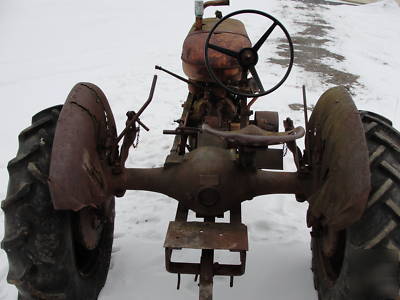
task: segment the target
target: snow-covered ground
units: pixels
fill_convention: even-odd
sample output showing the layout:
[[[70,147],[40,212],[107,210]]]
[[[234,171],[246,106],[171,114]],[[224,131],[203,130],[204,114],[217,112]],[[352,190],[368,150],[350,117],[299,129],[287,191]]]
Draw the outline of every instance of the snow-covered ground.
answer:
[[[120,129],[125,122],[125,111],[137,109],[147,97],[155,64],[159,64],[181,74],[180,55],[182,42],[193,20],[192,0],[167,1],[45,0],[2,0],[0,4],[0,97],[2,106],[0,124],[0,200],[5,197],[8,177],[6,169],[7,162],[16,154],[18,132],[29,124],[32,114],[46,107],[63,103],[71,87],[78,81],[88,81],[98,84],[108,96]],[[293,197],[278,195],[258,198],[244,204],[244,222],[249,226],[250,248],[246,275],[235,280],[235,285],[231,290],[227,278],[215,278],[215,299],[240,299],[309,300],[316,299],[310,268],[309,230],[305,226],[306,204],[298,204]],[[396,127],[400,127],[399,111],[400,91],[400,9],[394,0],[386,0],[365,6],[340,6],[322,5],[314,9],[334,28],[327,35],[329,50],[347,58],[343,61],[330,61],[332,67],[361,76],[353,90],[355,100],[359,108],[378,112],[393,120]],[[117,202],[117,214],[112,264],[107,283],[99,299],[132,299],[136,300],[157,299],[197,299],[198,289],[191,276],[183,276],[181,291],[176,290],[176,277],[165,271],[162,245],[168,222],[174,217],[177,202],[162,195],[140,192],[130,192]],[[141,119],[152,128],[150,132],[141,134],[139,148],[132,153],[128,166],[149,167],[161,166],[172,142],[171,136],[162,136],[162,129],[174,128],[173,121],[179,114],[188,89],[181,83],[163,74],[161,74],[153,102]],[[287,104],[301,102],[301,84],[307,84],[309,102],[313,105],[329,85],[321,85],[320,75],[306,71],[300,66],[295,66],[289,79],[281,89],[255,104],[254,109],[277,110],[282,118],[289,116],[302,126],[302,111],[291,111]],[[309,21],[309,12],[298,8],[300,0],[257,0],[233,1],[231,7],[220,9],[226,13],[237,9],[252,8],[269,12],[282,21],[293,35],[303,29],[293,21]],[[0,300],[14,300],[17,296],[15,288],[6,283],[7,263],[5,252],[0,251]],[[268,66],[260,66],[260,74],[271,83],[282,70],[280,66]],[[251,23],[248,28],[256,36],[266,29],[261,23]],[[223,261],[238,260],[230,254],[218,253]],[[285,161],[286,170],[294,170],[289,154]],[[190,259],[198,259],[197,254],[190,252],[182,256]],[[3,235],[3,215],[0,211],[0,239]]]

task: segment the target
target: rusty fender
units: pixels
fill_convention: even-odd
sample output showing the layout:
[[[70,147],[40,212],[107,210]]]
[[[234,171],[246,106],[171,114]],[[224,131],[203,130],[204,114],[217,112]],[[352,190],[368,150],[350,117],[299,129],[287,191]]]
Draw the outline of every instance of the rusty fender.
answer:
[[[112,179],[111,168],[107,160],[108,152],[116,138],[116,129],[114,119],[106,97],[98,87],[89,83],[79,83],[73,87],[67,98],[59,117],[53,143],[49,175],[49,188],[55,209],[71,210],[76,211],[89,206],[107,208],[114,198],[114,193],[112,185]],[[114,212],[106,212],[110,215]]]
[[[306,149],[310,156],[311,172],[313,182],[307,194],[312,195],[307,199],[310,205],[308,215],[308,226],[313,226],[318,222],[336,231],[342,230],[359,220],[365,210],[370,190],[370,172],[368,151],[365,134],[359,113],[349,93],[345,87],[336,87],[328,90],[321,96],[314,109],[309,122],[308,132],[306,136]]]

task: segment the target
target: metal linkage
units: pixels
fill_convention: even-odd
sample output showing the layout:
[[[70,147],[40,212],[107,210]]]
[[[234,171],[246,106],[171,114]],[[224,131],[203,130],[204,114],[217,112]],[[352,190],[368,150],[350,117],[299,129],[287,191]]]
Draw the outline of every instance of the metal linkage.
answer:
[[[140,125],[147,131],[150,129],[142,123],[139,118],[140,116],[150,103],[152,101],[157,81],[157,75],[154,75],[151,87],[149,96],[147,100],[139,110],[127,123],[125,128],[120,134],[117,138],[116,142],[119,143],[129,130],[134,124],[136,121]]]
[[[129,155],[129,151],[131,147],[135,145],[135,141],[138,137],[140,127],[144,128],[147,132],[150,130],[139,118],[144,111],[152,101],[156,85],[157,79],[157,75],[154,75],[151,87],[149,96],[146,102],[142,106],[137,113],[133,111],[128,111],[126,115],[127,117],[126,126],[120,134],[115,140],[113,147],[113,149],[110,153],[110,161],[113,168],[113,173],[118,174],[122,173],[126,161]],[[123,142],[121,148],[120,153],[118,153],[119,143],[123,138]],[[118,196],[124,195],[124,192],[118,190]],[[136,124],[140,125],[137,128]]]

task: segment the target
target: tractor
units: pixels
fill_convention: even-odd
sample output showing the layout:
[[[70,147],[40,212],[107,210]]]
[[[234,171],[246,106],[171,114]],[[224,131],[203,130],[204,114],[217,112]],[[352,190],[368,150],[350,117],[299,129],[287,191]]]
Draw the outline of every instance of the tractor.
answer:
[[[234,277],[245,274],[248,247],[248,229],[242,222],[242,203],[260,195],[293,194],[295,200],[309,203],[306,222],[311,231],[312,265],[315,286],[320,300],[378,300],[397,299],[399,293],[400,205],[400,134],[392,126],[391,121],[377,114],[357,109],[347,88],[340,86],[329,89],[322,95],[308,119],[306,91],[303,85],[304,127],[296,127],[289,117],[283,121],[284,131],[279,132],[279,115],[273,111],[251,111],[254,102],[278,89],[288,77],[295,60],[293,42],[285,26],[277,19],[266,12],[249,9],[237,11],[223,16],[218,10],[213,18],[204,18],[204,9],[212,6],[229,5],[229,0],[203,2],[195,0],[195,21],[184,41],[182,53],[182,65],[186,78],[156,65],[157,70],[166,72],[188,85],[188,95],[176,128],[165,130],[164,134],[176,136],[163,166],[158,168],[125,168],[130,148],[136,145],[139,129],[150,130],[139,118],[152,101],[157,79],[154,75],[149,97],[140,109],[128,112],[125,128],[118,134],[113,114],[106,96],[95,84],[82,82],[73,87],[64,104],[46,109],[33,116],[31,125],[20,133],[18,154],[8,163],[9,181],[6,199],[0,204],[5,216],[5,234],[1,246],[7,254],[9,265],[8,282],[18,288],[18,299],[96,300],[105,283],[109,269],[113,239],[116,197],[123,197],[127,190],[141,190],[160,193],[177,200],[176,216],[169,224],[164,244],[166,271],[178,274],[178,286],[182,274],[189,274],[199,279],[199,300],[211,300],[213,296],[213,280],[215,276],[228,276],[232,285]],[[270,88],[263,82],[257,70],[258,64],[266,59],[258,55],[274,30],[281,32],[286,40],[288,53],[287,68],[279,82]],[[244,23],[237,18],[242,15],[263,17],[271,23],[257,41],[251,41]],[[202,252],[198,262],[178,262],[173,260],[173,252],[182,249],[196,249]],[[236,253],[241,261],[237,264],[221,264],[214,259],[215,249]],[[292,153],[296,172],[283,171],[283,145]],[[305,149],[300,149],[296,142],[305,136]],[[189,210],[195,213],[196,221],[188,221]],[[229,216],[228,221],[220,221],[225,214]]]

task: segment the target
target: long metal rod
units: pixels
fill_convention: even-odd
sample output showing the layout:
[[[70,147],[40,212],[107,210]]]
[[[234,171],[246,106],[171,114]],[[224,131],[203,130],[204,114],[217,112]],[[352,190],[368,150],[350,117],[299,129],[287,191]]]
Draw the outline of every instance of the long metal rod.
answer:
[[[143,127],[146,131],[147,131],[151,130],[139,119],[136,120],[139,125]]]
[[[206,249],[207,250],[202,250],[200,273],[199,296],[199,300],[212,300],[213,296],[213,276],[214,276],[213,272],[214,254],[214,250],[210,250]]]
[[[149,96],[147,100],[144,104],[139,110],[127,124],[125,128],[118,137],[116,143],[119,143],[126,133],[129,128],[137,121],[140,116],[150,103],[152,101],[156,84],[157,82],[157,75],[154,75],[151,87]]]
[[[183,77],[168,70],[163,68],[163,67],[156,65],[155,68],[156,70],[160,70],[188,84],[190,84],[198,88],[203,88],[198,84],[193,82]]]
[[[308,113],[307,108],[308,110],[307,104],[306,93],[306,89],[305,85],[302,86],[303,102],[304,111],[305,125],[306,133],[308,133]]]
[[[228,0],[218,0],[216,1],[208,1],[204,3],[204,9],[210,6],[226,6],[230,5],[230,1]]]
[[[302,87],[303,99],[304,115],[305,123],[305,127],[306,135],[310,134],[309,133],[308,128],[308,110],[306,94],[306,88],[304,84]],[[305,156],[306,154],[306,160],[309,165],[310,162],[310,150],[309,148],[306,144]]]

